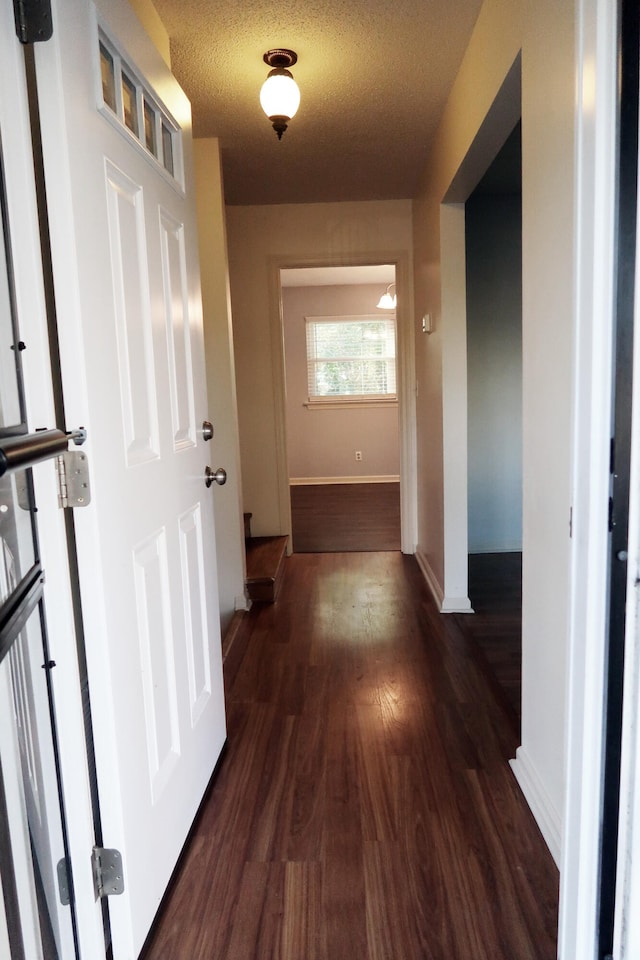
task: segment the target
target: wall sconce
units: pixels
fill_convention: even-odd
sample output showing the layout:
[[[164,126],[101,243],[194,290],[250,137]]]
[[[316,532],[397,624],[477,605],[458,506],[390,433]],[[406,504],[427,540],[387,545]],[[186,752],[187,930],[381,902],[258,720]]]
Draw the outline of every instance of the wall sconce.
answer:
[[[293,77],[288,68],[294,65],[297,61],[297,55],[294,51],[286,49],[271,49],[264,54],[263,60],[272,68],[262,86],[260,94],[260,103],[265,113],[271,122],[280,141],[290,121],[296,113],[300,102],[300,91]]]
[[[395,309],[397,302],[395,290],[396,284],[391,282],[387,287],[376,306],[377,308],[384,309]],[[391,288],[393,288],[393,293],[391,293]]]

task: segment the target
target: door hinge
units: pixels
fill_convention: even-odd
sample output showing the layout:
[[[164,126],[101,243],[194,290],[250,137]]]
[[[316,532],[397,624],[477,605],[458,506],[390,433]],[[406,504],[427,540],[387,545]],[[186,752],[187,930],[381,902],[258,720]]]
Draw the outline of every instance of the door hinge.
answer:
[[[14,15],[16,34],[21,43],[25,44],[46,41],[50,39],[53,33],[53,26],[50,0],[14,0]]]
[[[56,457],[56,469],[58,477],[58,499],[59,507],[64,508],[84,507],[88,505],[91,499],[89,481],[89,472],[88,459],[86,453],[79,451],[69,450]]]
[[[95,900],[114,895],[121,895],[124,891],[124,883],[122,861],[122,857],[118,849],[94,847],[91,855],[94,882]]]
[[[71,901],[69,877],[68,865],[65,856],[57,863],[57,875],[60,901],[63,906],[69,905]]]

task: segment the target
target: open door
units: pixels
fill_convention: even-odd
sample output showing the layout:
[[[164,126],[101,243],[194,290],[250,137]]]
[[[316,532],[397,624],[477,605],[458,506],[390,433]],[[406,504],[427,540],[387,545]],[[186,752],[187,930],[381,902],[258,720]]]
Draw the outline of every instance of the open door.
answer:
[[[115,960],[137,958],[225,741],[225,728],[211,482],[204,480],[212,445],[206,395],[192,167],[190,106],[128,5],[122,0],[53,0],[53,39],[36,47],[36,72],[57,316],[61,379],[66,417],[88,427],[91,504],[75,515],[79,587],[95,747],[98,795],[104,844],[122,857],[118,888],[125,890],[108,901]]]

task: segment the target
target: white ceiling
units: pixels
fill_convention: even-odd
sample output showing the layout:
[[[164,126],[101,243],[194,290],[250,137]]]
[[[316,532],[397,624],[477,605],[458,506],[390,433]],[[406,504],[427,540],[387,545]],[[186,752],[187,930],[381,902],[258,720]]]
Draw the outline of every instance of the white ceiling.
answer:
[[[481,6],[481,0],[310,0],[282,0],[278,4],[259,0],[153,0],[171,39],[172,69],[192,102],[195,136],[217,136],[221,142],[226,199],[231,204],[286,203],[413,198],[442,111]],[[269,69],[262,59],[265,50],[283,46],[297,51],[298,63],[291,69],[302,93],[300,109],[280,143],[258,104],[259,91]]]
[[[281,269],[280,273],[281,285],[285,287],[301,287],[339,285],[356,285],[381,283],[381,295],[385,286],[395,281],[395,267],[391,265],[373,265],[371,266],[336,267]]]

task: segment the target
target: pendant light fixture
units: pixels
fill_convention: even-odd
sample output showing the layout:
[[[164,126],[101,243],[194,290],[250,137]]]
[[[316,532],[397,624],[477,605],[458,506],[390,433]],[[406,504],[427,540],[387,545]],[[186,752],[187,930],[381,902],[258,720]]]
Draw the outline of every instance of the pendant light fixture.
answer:
[[[300,91],[291,73],[288,68],[294,65],[297,61],[297,55],[293,50],[278,48],[267,51],[262,58],[272,68],[262,86],[260,94],[260,103],[265,113],[271,122],[280,141],[290,121],[297,111],[300,100]]]
[[[396,284],[391,282],[387,287],[385,293],[383,293],[376,307],[382,309],[396,309],[396,294],[395,292]],[[391,288],[393,288],[393,293],[391,292]]]

